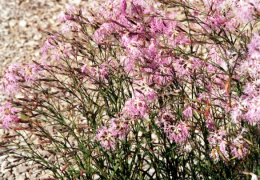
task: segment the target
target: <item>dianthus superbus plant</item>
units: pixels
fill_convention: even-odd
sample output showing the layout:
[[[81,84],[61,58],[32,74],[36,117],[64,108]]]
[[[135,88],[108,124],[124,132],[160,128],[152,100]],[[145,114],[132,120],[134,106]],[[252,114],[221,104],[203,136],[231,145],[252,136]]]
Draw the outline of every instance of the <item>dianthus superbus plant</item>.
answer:
[[[256,179],[260,174],[260,141],[259,137],[260,111],[260,78],[259,74],[260,54],[260,36],[257,30],[260,14],[260,2],[256,0],[209,0],[205,1],[167,0],[138,0],[111,0],[92,9],[80,10],[70,5],[57,19],[64,24],[60,32],[53,31],[42,47],[42,58],[30,64],[12,64],[4,74],[2,80],[2,88],[8,95],[7,103],[0,108],[0,115],[3,127],[15,130],[17,139],[5,138],[1,144],[2,151],[39,164],[43,169],[50,170],[54,179],[209,179]]]

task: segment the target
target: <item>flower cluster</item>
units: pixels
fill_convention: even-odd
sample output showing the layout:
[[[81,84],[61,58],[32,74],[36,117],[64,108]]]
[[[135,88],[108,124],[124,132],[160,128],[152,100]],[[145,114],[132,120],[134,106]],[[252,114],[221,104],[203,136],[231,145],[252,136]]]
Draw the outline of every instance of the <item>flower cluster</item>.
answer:
[[[171,113],[166,111],[167,110],[163,110],[162,112],[161,110],[161,117],[158,122],[159,126],[163,129],[167,136],[170,140],[174,140],[177,143],[185,143],[187,140],[189,136],[188,128],[186,123],[184,122],[182,122],[176,123],[176,117],[172,114]]]
[[[134,98],[130,99],[129,98],[126,102],[124,107],[122,111],[124,115],[125,116],[131,118],[139,117],[143,118],[146,115],[147,111],[147,107],[146,102],[140,99]]]
[[[244,89],[244,94],[236,101],[236,105],[234,106],[232,111],[231,114],[235,123],[236,122],[237,123],[242,121],[243,120],[255,125],[260,123],[259,112],[260,114],[259,107],[260,103],[259,99],[260,95],[260,88],[259,90],[260,84],[259,68],[260,62],[260,36],[256,34],[255,33],[250,43],[247,45],[248,49],[247,59],[243,61],[240,67],[239,72],[242,74],[240,75],[249,76],[252,80],[246,83]]]
[[[0,107],[0,118],[2,121],[2,125],[6,128],[10,128],[12,123],[17,123],[19,119],[17,115],[19,112],[19,110],[17,108],[13,107],[11,103],[6,103],[5,105],[1,106]]]
[[[128,121],[125,119],[121,117],[117,118],[114,118],[110,120],[109,128],[105,127],[100,128],[96,136],[97,140],[99,140],[100,141],[102,146],[106,149],[110,149],[114,150],[115,149],[115,145],[118,138],[122,139],[123,138],[126,136],[128,129]]]
[[[248,146],[246,142],[243,140],[241,135],[240,135],[235,139],[234,140],[231,146],[231,152],[236,158],[241,159],[245,157],[247,153],[248,152],[247,147]]]
[[[4,91],[10,95],[20,91],[22,84],[30,84],[32,83],[39,78],[43,71],[44,70],[41,70],[39,66],[33,63],[29,64],[25,64],[15,63],[8,67],[8,70],[4,73],[2,81],[2,87]]]
[[[226,158],[230,157],[229,156],[227,149],[227,143],[226,138],[227,134],[225,130],[221,130],[223,131],[216,132],[212,132],[208,139],[212,148],[211,157],[213,157],[215,161],[219,161],[219,153],[222,157]]]

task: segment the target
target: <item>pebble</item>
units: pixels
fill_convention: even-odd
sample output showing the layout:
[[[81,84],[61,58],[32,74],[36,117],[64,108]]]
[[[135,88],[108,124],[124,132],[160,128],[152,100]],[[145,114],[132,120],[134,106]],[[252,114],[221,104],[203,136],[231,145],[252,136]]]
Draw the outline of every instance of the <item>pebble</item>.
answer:
[[[75,5],[80,5],[81,1],[82,0],[74,0],[71,2],[77,4]]]
[[[14,27],[16,25],[17,21],[13,19],[9,21],[9,25],[10,27]]]
[[[11,176],[11,172],[9,170],[7,173],[6,171],[3,177],[4,178],[6,179]]]
[[[93,176],[93,179],[96,180],[100,179],[100,176],[96,174]]]
[[[35,173],[31,175],[30,178],[33,179],[37,179],[38,175],[38,173]]]
[[[40,34],[35,34],[33,38],[35,40],[40,40],[42,37],[42,35]]]
[[[20,39],[20,44],[24,44],[26,40],[24,39]]]
[[[20,168],[19,166],[19,170],[18,168],[19,173],[23,173],[27,171],[29,168],[30,167],[22,166]]]
[[[40,175],[40,180],[42,180],[47,179],[52,177],[49,175],[42,175],[41,177]]]
[[[28,46],[31,48],[32,48],[38,44],[36,41],[29,41],[27,42],[23,45]]]
[[[8,177],[7,176],[7,180],[14,180],[15,178],[13,174]]]
[[[6,22],[2,22],[2,26],[6,28],[7,26],[8,28],[8,23]]]
[[[25,180],[25,175],[18,175],[17,177],[16,175],[16,180]]]
[[[20,22],[19,20],[19,26],[24,27],[26,26],[27,22],[25,20],[21,20]]]
[[[39,53],[38,51],[34,53],[35,58],[36,57],[39,57],[40,55],[40,51]]]
[[[8,162],[9,161],[3,161],[1,165],[1,171],[4,171],[7,166]]]
[[[12,163],[17,160],[17,158],[11,157],[10,156],[7,160],[11,163]]]

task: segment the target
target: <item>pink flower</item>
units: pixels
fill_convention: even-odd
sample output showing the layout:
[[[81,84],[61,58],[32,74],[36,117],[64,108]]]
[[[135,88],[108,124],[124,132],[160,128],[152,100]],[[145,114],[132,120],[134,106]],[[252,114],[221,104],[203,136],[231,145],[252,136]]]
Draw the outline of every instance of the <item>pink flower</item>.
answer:
[[[245,23],[249,23],[250,21],[254,20],[254,6],[253,6],[249,3],[243,1],[239,1],[236,15],[238,16],[236,18]]]
[[[124,138],[126,135],[128,128],[128,123],[125,119],[125,118],[120,117],[118,118],[114,118],[110,120],[111,129],[110,127],[110,129],[114,137],[119,137]]]
[[[11,64],[8,68],[7,72],[4,73],[2,80],[2,87],[4,91],[11,95],[19,91],[20,89],[20,82],[24,81],[23,80],[23,78],[21,72],[22,67],[21,64],[17,63]]]
[[[113,42],[114,40],[115,39],[111,38],[111,40],[107,39],[109,38],[107,37],[113,37],[112,33],[114,33],[118,31],[121,31],[122,27],[116,24],[117,23],[110,22],[106,22],[102,24],[99,28],[99,29],[96,30],[93,36],[93,38],[97,44],[101,44],[109,42]],[[114,21],[116,21],[115,19]]]
[[[166,67],[161,65],[156,71],[154,74],[151,74],[151,80],[159,86],[163,86],[172,81],[173,79],[172,72],[172,68]]]
[[[240,134],[233,142],[230,148],[231,148],[231,152],[236,158],[241,159],[246,156],[247,152],[246,143],[243,139],[242,141],[242,137]]]
[[[235,124],[239,124],[241,121],[242,116],[243,118],[243,114],[240,108],[238,107],[234,107],[231,111],[231,117],[233,121]]]
[[[140,99],[145,101],[149,102],[153,101],[156,97],[156,91],[148,86],[144,81],[142,82],[143,81],[139,82],[137,82],[141,85],[135,88],[135,96]]]
[[[65,22],[67,23],[63,24],[61,30],[63,34],[68,34],[66,33],[70,32],[71,28],[70,22]]]
[[[76,12],[76,10],[74,6],[72,5],[70,5],[66,7],[66,11],[67,10],[69,14],[75,14]]]
[[[160,18],[156,17],[156,19],[155,17],[151,23],[150,22],[151,30],[154,34],[155,33],[163,33],[163,32],[165,28],[164,23],[162,19],[163,18]]]
[[[42,73],[42,71],[38,65],[31,63],[33,64],[23,64],[22,63],[23,67],[21,71],[21,73],[26,82],[32,82],[36,80]]]
[[[209,130],[211,131],[215,130],[215,125],[211,118],[209,117],[206,121],[206,125]]]
[[[140,5],[135,3],[135,5],[132,1],[131,6],[131,16],[138,15],[138,14],[142,14],[143,11],[141,6]]]
[[[64,22],[68,21],[67,20],[66,15],[64,12],[61,12],[58,17],[58,20],[63,23]]]
[[[255,174],[250,174],[252,175],[251,180],[258,180],[258,176]]]
[[[211,147],[215,147],[219,145],[222,141],[224,141],[225,136],[226,138],[226,131],[224,130],[220,131],[211,132],[209,138],[208,136],[208,140],[209,142]]]
[[[101,63],[103,64],[99,65],[99,75],[103,81],[107,79],[109,75],[109,69],[107,64],[105,63]]]
[[[227,149],[227,141],[225,140],[226,136],[226,131],[223,130],[218,132],[217,131],[213,132],[212,131],[208,139],[209,142],[211,147],[212,147],[212,152],[211,156],[213,157],[215,161],[218,161],[219,159],[219,155],[216,149],[219,148],[219,149],[223,156],[225,156],[227,159],[229,155]]]
[[[9,129],[11,125],[13,122],[17,123],[19,119],[18,120],[17,113],[19,113],[19,112],[16,108],[11,105],[11,103],[8,103],[3,106],[0,106],[0,118],[2,121],[2,123],[4,127]]]
[[[127,47],[131,40],[129,36],[129,34],[125,34],[121,36],[121,43],[123,47]]]
[[[81,69],[81,71],[83,74],[84,77],[85,75],[89,77],[89,80],[93,82],[98,81],[106,81],[108,79],[109,75],[109,69],[107,64],[105,63],[100,64],[98,67],[91,67],[85,64]]]
[[[86,73],[87,75],[88,71],[88,65],[86,64],[85,63],[81,69],[81,72],[84,73]]]
[[[153,40],[152,38],[151,43],[149,46],[149,51],[151,55],[152,58],[153,56],[153,59],[156,55],[157,49],[154,42],[154,38]]]
[[[12,95],[20,90],[20,87],[18,82],[14,82],[10,81],[8,76],[11,74],[5,74],[3,78],[2,79],[2,84],[1,89],[5,91],[8,95]]]
[[[127,5],[126,0],[121,0],[120,5],[121,10],[121,14],[125,15],[126,13]]]
[[[220,141],[219,148],[223,156],[225,156],[227,159],[229,156],[229,154],[227,150],[227,142],[226,141],[222,141],[221,143]]]
[[[38,65],[31,63],[33,64],[23,64],[15,63],[11,65],[8,68],[7,72],[4,73],[2,80],[2,89],[10,95],[12,95],[17,92],[21,90],[21,85],[27,83],[25,84],[30,84],[37,80],[40,75],[42,75],[43,72]]]
[[[141,56],[142,58],[142,51],[141,53],[142,48],[141,50],[138,46],[134,46],[130,45],[127,47],[127,52],[129,53],[129,57],[131,57],[131,60],[135,60],[140,58]]]
[[[54,49],[55,49],[55,38],[56,37],[52,36],[46,40],[43,45],[41,49],[41,53],[44,54],[48,54],[49,50]]]
[[[80,28],[77,23],[76,23],[72,21],[66,21],[63,25],[61,29],[62,33],[65,34],[71,31],[71,30],[74,31],[79,31],[80,29]]]
[[[186,141],[188,138],[189,137],[189,133],[185,123],[181,122],[176,126],[172,125],[168,125],[168,127],[166,127],[165,132],[170,140],[174,140],[177,143],[182,143],[186,142]]]
[[[188,128],[187,130],[187,124],[184,122],[179,122],[176,126],[176,117],[170,112],[166,109],[164,109],[160,112],[158,124],[162,129],[170,140],[174,140],[177,143],[185,143],[189,136]]]
[[[249,51],[249,57],[253,58],[254,59],[256,60],[254,61],[260,61],[258,60],[260,57],[260,35],[256,34],[255,33],[251,41],[247,46]]]
[[[124,56],[122,57],[121,58],[121,63],[124,67],[124,70],[128,73],[134,71],[134,67],[135,63],[134,65],[135,61],[134,60],[128,57]]]
[[[192,107],[191,106],[187,106],[183,112],[183,115],[185,119],[189,119],[192,118],[193,112],[192,111]]]
[[[136,99],[132,98],[127,100],[124,107],[122,111],[124,116],[126,117],[133,118],[136,116],[143,118],[145,115],[147,111],[147,106],[145,102],[146,101],[141,100],[137,98]]]
[[[113,131],[112,133],[110,128],[109,130],[107,127],[103,127],[99,129],[97,134],[96,135],[97,141],[98,139],[101,143],[102,147],[103,147],[108,150],[114,150],[115,148],[115,139],[113,135]]]
[[[85,64],[81,69],[82,74],[84,78],[87,78],[90,82],[94,83],[99,80],[99,76],[98,71],[95,67],[90,67],[89,65]]]
[[[161,111],[159,115],[160,119],[159,117],[159,125],[162,127],[167,127],[169,123],[170,124],[173,124],[175,121],[175,116],[171,113],[167,111],[169,110],[164,109],[162,110]]]

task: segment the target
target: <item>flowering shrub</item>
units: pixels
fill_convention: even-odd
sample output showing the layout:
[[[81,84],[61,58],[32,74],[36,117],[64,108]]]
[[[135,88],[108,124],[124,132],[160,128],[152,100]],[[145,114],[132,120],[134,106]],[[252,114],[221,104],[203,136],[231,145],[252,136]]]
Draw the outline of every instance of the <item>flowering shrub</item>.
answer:
[[[245,175],[250,175],[255,179],[260,173],[259,165],[260,149],[259,129],[260,121],[259,101],[260,95],[259,86],[260,36],[255,31],[260,15],[260,2],[256,0],[191,1],[181,0],[172,1],[164,0],[115,1],[111,0],[93,9],[79,10],[72,6],[68,7],[58,18],[64,25],[60,32],[51,32],[42,49],[42,58],[33,64],[15,64],[10,66],[3,76],[3,90],[9,94],[11,104],[1,107],[1,118],[5,127],[12,128],[12,122],[23,122],[20,128],[14,128],[25,142],[27,146],[17,146],[28,154],[22,156],[39,164],[44,168],[52,171],[54,178],[79,178],[91,179],[95,178],[124,179],[196,179],[200,177],[207,179],[235,179]],[[35,135],[39,141],[37,145],[29,134]],[[51,158],[45,158],[43,151],[47,152]],[[20,131],[28,131],[26,138]],[[41,151],[32,150],[39,146]]]

